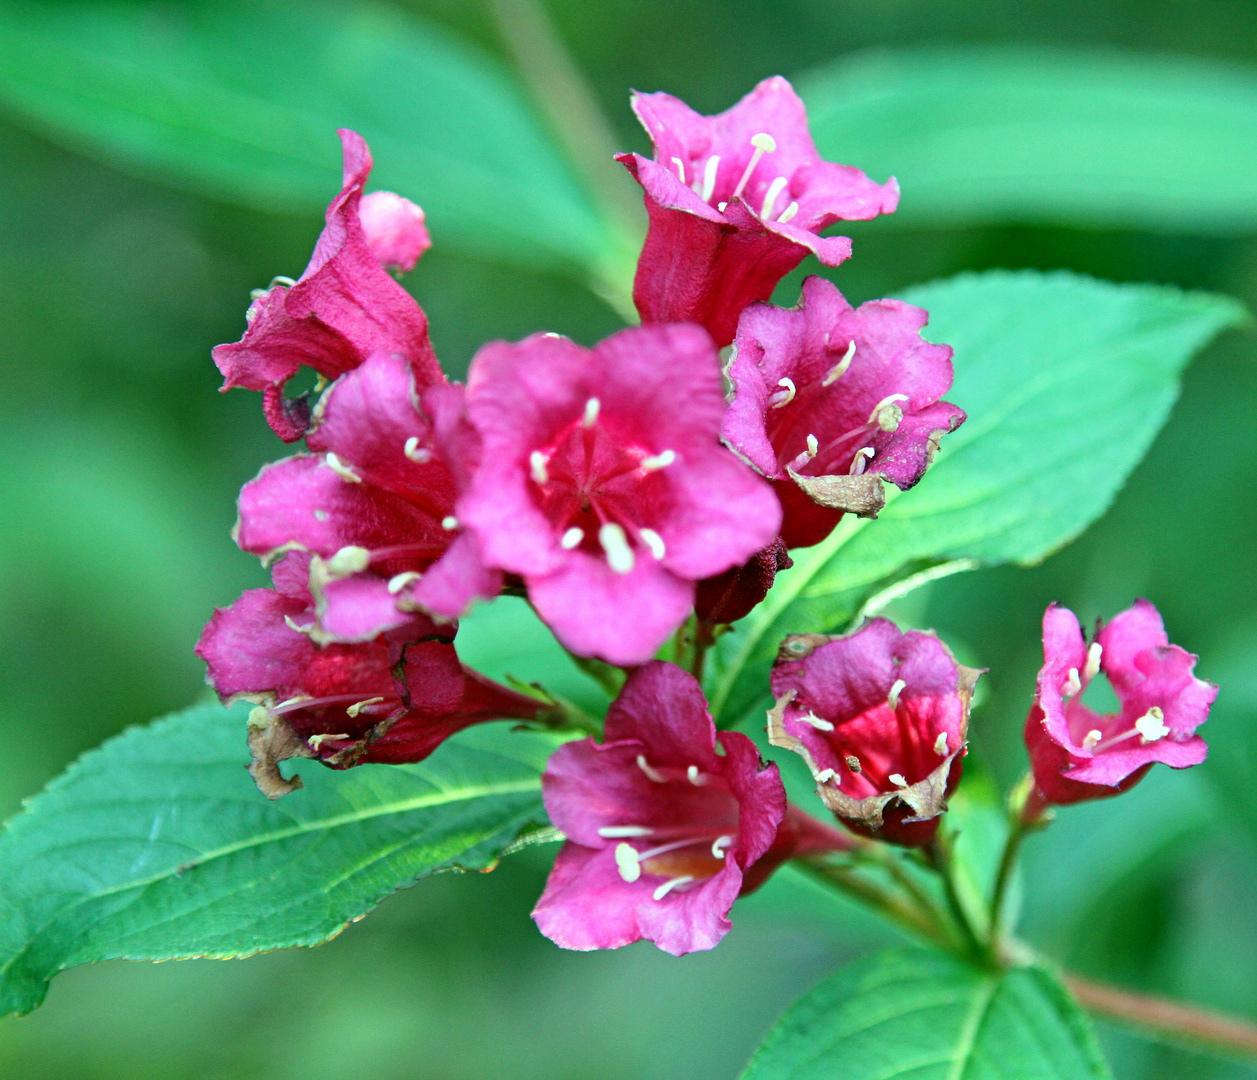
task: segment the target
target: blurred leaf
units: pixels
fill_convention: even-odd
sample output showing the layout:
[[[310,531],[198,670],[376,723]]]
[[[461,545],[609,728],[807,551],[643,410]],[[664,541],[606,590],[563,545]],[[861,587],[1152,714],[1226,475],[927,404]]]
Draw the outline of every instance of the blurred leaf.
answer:
[[[947,398],[967,410],[968,421],[944,440],[939,458],[919,486],[903,494],[888,487],[888,505],[875,523],[848,515],[826,541],[797,555],[759,608],[720,641],[709,686],[714,715],[729,723],[757,707],[767,694],[767,673],[779,641],[789,633],[840,631],[871,596],[915,573],[943,573],[982,564],[1037,562],[1070,540],[1103,513],[1164,422],[1178,392],[1178,375],[1193,354],[1223,329],[1246,319],[1242,305],[1228,298],[1145,285],[1118,285],[1069,274],[995,271],[914,288],[904,298],[931,311],[930,338],[955,347],[955,383]]]
[[[240,956],[278,948],[316,945],[330,938],[391,893],[441,869],[491,869],[498,855],[528,828],[546,821],[540,795],[540,770],[558,740],[552,736],[511,732],[502,725],[475,727],[453,738],[425,762],[404,766],[364,766],[338,773],[308,762],[300,769],[305,787],[274,803],[262,798],[246,774],[245,710],[204,705],[128,731],[82,757],[14,817],[0,836],[0,1013],[28,1011],[41,1003],[52,975],[73,965],[110,958],[155,959]]]
[[[369,140],[378,165],[372,180],[423,205],[435,242],[528,266],[598,268],[610,240],[583,190],[518,90],[494,59],[415,18],[388,9],[287,0],[258,4],[240,0],[141,4],[0,2],[0,101],[29,124],[70,145],[151,177],[260,209],[320,215],[340,187],[337,127],[355,127]]]
[[[1227,815],[1245,828],[1251,841],[1257,845],[1257,808],[1246,793],[1257,770],[1257,622],[1237,627],[1228,627],[1217,636],[1222,638],[1214,648],[1202,650],[1204,676],[1218,683],[1219,695],[1211,710],[1209,723],[1203,732],[1210,746],[1210,756],[1201,774],[1212,782],[1218,796],[1225,802]]]
[[[1257,231],[1257,70],[1187,57],[1127,54],[1094,50],[1070,52],[1024,47],[942,48],[862,53],[800,80],[817,144],[824,157],[858,166],[876,177],[897,176],[905,194],[900,217],[905,224],[966,224],[1009,221],[1065,223],[1195,233],[1243,234]]]
[[[1029,1080],[1101,1080],[1110,1076],[1087,1019],[1057,981],[1041,968],[1022,968],[1002,973],[979,970],[941,953],[895,949],[855,963],[823,982],[788,1011],[753,1057],[741,1080],[817,1080],[840,1076],[845,1080]]]

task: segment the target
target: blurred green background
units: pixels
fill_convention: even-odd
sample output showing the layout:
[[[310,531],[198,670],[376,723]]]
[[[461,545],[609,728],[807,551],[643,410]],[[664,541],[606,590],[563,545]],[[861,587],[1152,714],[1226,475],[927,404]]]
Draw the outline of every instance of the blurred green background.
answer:
[[[192,646],[209,612],[264,576],[228,539],[237,487],[284,450],[264,426],[256,395],[218,394],[210,347],[240,337],[249,289],[303,269],[338,177],[331,129],[314,133],[317,189],[234,196],[229,184],[195,184],[134,154],[107,152],[57,104],[35,107],[3,70],[18,35],[0,3],[0,356],[4,379],[0,433],[0,735],[9,749],[0,778],[3,817],[80,752],[128,725],[183,706],[206,692]],[[268,1079],[731,1078],[786,1003],[839,963],[895,936],[786,872],[735,910],[735,931],[717,951],[674,960],[644,944],[602,955],[565,954],[537,935],[527,915],[546,874],[546,850],[530,849],[486,877],[444,875],[399,894],[328,946],[225,963],[104,964],[63,974],[35,1015],[0,1022],[0,1077]],[[1257,341],[1232,333],[1197,359],[1169,425],[1104,520],[1040,567],[985,570],[940,582],[905,601],[897,614],[941,632],[969,662],[990,668],[987,697],[973,723],[976,762],[1004,787],[1025,767],[1019,736],[1039,660],[1038,619],[1049,600],[1067,603],[1087,622],[1145,595],[1162,609],[1173,640],[1202,655],[1200,674],[1222,684],[1207,765],[1187,775],[1160,770],[1124,799],[1072,809],[1029,846],[1024,925],[1028,937],[1080,972],[1257,1016],[1257,805],[1252,797],[1257,721]],[[616,148],[648,148],[627,107],[628,88],[671,91],[705,113],[722,110],[767,74],[799,75],[863,49],[866,68],[915,45],[1102,47],[1145,58],[1153,85],[1162,53],[1232,62],[1199,69],[1199,83],[1232,80],[1234,114],[1214,109],[1222,140],[1257,115],[1257,15],[1250,0],[669,0],[548,0],[556,31],[613,127]],[[1118,281],[1157,281],[1230,293],[1257,307],[1257,192],[1216,195],[1211,172],[1150,140],[1144,152],[1164,165],[1164,206],[1124,215],[1101,186],[1089,197],[1064,160],[1059,181],[1027,175],[1047,193],[1029,208],[916,212],[905,171],[902,221],[855,225],[856,257],[831,275],[855,303],[970,268],[1067,268]],[[435,245],[405,282],[427,311],[442,364],[457,377],[482,341],[553,328],[588,344],[622,324],[577,268],[584,226],[573,211],[570,238],[547,241],[546,213],[488,181],[479,227],[441,217],[440,133],[418,132],[409,150],[431,173],[435,200],[389,176],[385,142],[373,139],[381,179],[427,207]],[[563,72],[525,27],[479,0],[395,3],[441,55],[472,48],[555,82]],[[1102,1027],[1118,1077],[1257,1077],[1257,1069]],[[248,50],[301,31],[298,8],[260,3],[236,12],[229,47]],[[564,136],[589,147],[597,137],[568,99],[550,97],[559,136],[504,167],[505,185],[562,152]],[[340,78],[339,58],[293,48],[314,96]],[[528,657],[511,657],[468,627],[471,657],[527,677]],[[80,4],[63,6],[67,32],[92,51],[98,34]],[[1122,88],[1128,75],[1117,52],[1096,51],[1087,65]],[[631,187],[593,165],[593,188],[631,205]],[[328,8],[350,19],[376,20],[383,8],[344,3]],[[777,299],[792,304],[811,264],[784,281]],[[1062,211],[1051,196],[1074,185],[1077,213]],[[887,164],[840,156],[883,179]],[[403,85],[410,69],[400,62],[380,75]],[[160,20],[162,5],[135,3],[129,9]],[[226,99],[197,99],[205,110],[238,108]],[[153,70],[171,66],[154,37]],[[1165,92],[1194,75],[1177,66]],[[1006,140],[1020,139],[1014,107]]]

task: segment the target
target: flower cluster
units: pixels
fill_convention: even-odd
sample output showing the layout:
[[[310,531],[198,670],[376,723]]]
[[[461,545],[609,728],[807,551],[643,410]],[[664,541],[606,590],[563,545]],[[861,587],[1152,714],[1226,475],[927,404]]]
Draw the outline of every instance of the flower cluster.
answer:
[[[274,588],[249,591],[210,620],[197,649],[221,698],[254,702],[248,733],[257,785],[272,799],[299,787],[278,765],[298,756],[335,768],[420,761],[466,725],[500,718],[564,727],[562,703],[505,688],[457,659],[458,621],[475,602],[509,591],[526,597],[566,650],[625,670],[602,733],[560,747],[542,778],[546,811],[566,839],[534,916],[542,932],[567,949],[613,948],[645,937],[673,954],[713,947],[728,930],[731,904],[789,858],[820,859],[878,841],[928,848],[962,772],[976,671],[958,664],[940,639],[875,618],[847,636],[796,634],[785,640],[771,678],[768,742],[804,757],[823,803],[847,828],[822,823],[788,803],[782,779],[745,733],[716,730],[696,675],[655,657],[673,634],[702,650],[763,599],[795,549],[820,543],[846,512],[874,518],[884,504],[884,481],[906,490],[922,478],[942,438],[966,419],[944,396],[952,384],[951,349],[921,337],[928,313],[893,299],[852,307],[826,278],[808,277],[794,309],[767,302],[782,277],[810,253],[834,267],[852,253],[849,239],[820,235],[832,223],[894,211],[899,189],[818,157],[802,105],[785,79],[771,78],[722,115],[703,118],[668,94],[637,95],[633,106],[654,142],[654,157],[619,156],[643,189],[649,224],[633,287],[641,323],[588,348],[552,332],[482,347],[462,386],[439,369],[421,307],[397,282],[430,244],[421,209],[392,192],[364,194],[372,159],[360,135],[343,130],[344,179],[305,273],[255,293],[243,339],[213,352],[226,384],[262,392],[264,417],[280,438],[306,448],[265,468],[240,491],[236,543],[272,567]],[[1087,651],[1072,615],[1052,609],[1044,626],[1048,659],[1027,729],[1041,800],[1067,802],[1129,787],[1155,759],[1181,768],[1204,757],[1196,729],[1213,691],[1191,675],[1192,658],[1167,643],[1154,610],[1144,604],[1113,621]],[[1098,669],[1114,680],[1122,715],[1099,718],[1077,700]],[[285,385],[303,367],[319,374],[321,396],[287,396]]]

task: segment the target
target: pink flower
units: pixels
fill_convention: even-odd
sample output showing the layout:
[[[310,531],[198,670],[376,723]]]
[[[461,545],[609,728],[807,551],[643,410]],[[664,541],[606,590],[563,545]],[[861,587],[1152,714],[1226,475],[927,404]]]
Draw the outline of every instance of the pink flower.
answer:
[[[536,610],[569,650],[623,665],[642,664],[687,616],[695,600],[695,582],[739,565],[774,539],[780,522],[779,507],[768,485],[718,443],[724,405],[718,359],[707,333],[690,325],[671,325],[623,330],[589,350],[556,335],[535,335],[517,344],[495,343],[483,347],[472,362],[467,391],[467,414],[482,439],[481,462],[455,515],[478,538],[486,565],[522,576]]]
[[[216,346],[212,357],[225,378],[223,390],[236,386],[263,391],[266,416],[275,433],[289,443],[301,437],[309,420],[306,402],[284,399],[283,385],[300,368],[307,365],[329,380],[357,367],[375,350],[401,355],[408,360],[421,387],[437,381],[441,376],[429,341],[426,317],[416,302],[383,268],[381,261],[411,266],[428,242],[420,210],[397,196],[381,192],[363,202],[362,192],[373,163],[365,141],[353,131],[340,130],[344,153],[344,188],[327,210],[326,223],[308,266],[298,281],[283,281],[258,294],[248,313],[248,326],[241,342]],[[360,216],[360,204],[367,208],[366,223]]]
[[[501,718],[536,719],[546,706],[489,681],[459,663],[453,644],[454,626],[439,626],[417,615],[389,633],[361,643],[318,645],[306,631],[314,622],[313,599],[306,585],[310,556],[293,552],[274,566],[274,589],[247,590],[230,608],[216,609],[195,650],[208,665],[208,680],[224,701],[244,699],[258,703],[250,718],[251,773],[263,793],[274,799],[300,786],[300,779],[286,780],[279,771],[278,762],[293,757],[312,757],[335,769],[370,762],[399,763],[420,761],[452,734],[474,723]]]
[[[431,245],[423,210],[410,200],[389,191],[376,191],[362,197],[359,207],[359,216],[365,241],[375,259],[384,267],[404,273],[412,270],[419,258]]]
[[[1156,761],[1182,769],[1204,762],[1208,746],[1194,731],[1206,720],[1218,687],[1192,675],[1197,657],[1168,642],[1161,617],[1153,605],[1141,599],[1106,625],[1099,624],[1093,642],[1087,647],[1077,617],[1067,609],[1049,606],[1043,620],[1044,664],[1038,676],[1036,700],[1027,719],[1025,734],[1039,796],[1050,803],[1065,804],[1115,795],[1135,785]],[[1081,702],[1085,689],[1100,671],[1107,677],[1122,707],[1117,715],[1100,715]]]
[[[770,682],[777,703],[769,716],[769,741],[801,755],[813,773],[821,799],[855,832],[907,846],[925,846],[932,840],[948,796],[959,783],[973,689],[980,672],[957,664],[945,645],[930,633],[912,631],[902,634],[893,623],[879,617],[848,636],[794,635],[784,642]]]
[[[851,255],[851,241],[844,237],[819,238],[819,233],[837,220],[863,220],[894,211],[898,202],[898,183],[875,184],[858,169],[822,161],[810,136],[805,108],[785,78],[776,77],[765,80],[730,110],[709,118],[699,115],[678,99],[664,93],[634,94],[633,108],[654,144],[654,161],[633,153],[616,156],[642,185],[650,225],[635,278],[634,299],[644,323],[691,321],[706,327],[720,347],[732,341],[740,312],[751,301],[768,299],[779,280],[811,251],[826,265],[836,266]]]
[[[832,283],[818,276],[804,281],[801,306],[788,310],[757,302],[743,312],[728,373],[735,392],[724,421],[723,436],[728,445],[772,481],[784,509],[783,538],[788,547],[805,547],[823,541],[847,510],[871,517],[884,505],[883,478],[906,490],[922,479],[942,436],[964,422],[964,411],[939,399],[950,389],[953,378],[950,347],[928,343],[919,335],[929,316],[924,310],[895,300],[871,301],[854,310]]]
[[[460,531],[453,517],[458,473],[465,473],[475,452],[474,436],[462,418],[461,388],[438,382],[419,392],[411,365],[402,357],[378,352],[330,386],[317,407],[306,443],[316,453],[296,455],[266,467],[241,490],[236,538],[242,549],[267,558],[294,547],[313,553],[312,582],[316,603],[314,635],[319,641],[366,641],[405,623],[417,608],[447,619],[458,618],[476,596],[494,596],[501,588],[500,574],[484,569],[475,536]]]
[[[746,872],[772,847],[787,813],[785,792],[775,764],[761,769],[757,749],[745,734],[716,731],[697,680],[679,667],[655,660],[633,673],[607,715],[604,744],[588,739],[564,745],[552,755],[543,778],[543,795],[551,821],[567,838],[533,915],[542,933],[564,948],[582,950],[616,948],[644,938],[675,955],[714,947],[731,927],[727,914],[744,886]]]

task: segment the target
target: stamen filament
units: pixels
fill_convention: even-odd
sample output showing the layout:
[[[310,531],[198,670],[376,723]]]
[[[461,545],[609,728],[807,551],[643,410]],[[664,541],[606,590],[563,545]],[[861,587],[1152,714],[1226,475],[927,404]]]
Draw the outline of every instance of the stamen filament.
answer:
[[[784,377],[778,380],[778,385],[784,389],[773,394],[770,400],[770,408],[779,409],[789,404],[795,398],[797,391],[795,383],[788,377]]]
[[[827,387],[837,380],[848,370],[856,352],[856,341],[852,338],[844,355],[837,365],[826,375],[822,382],[822,386]]]
[[[795,201],[791,201],[778,219],[778,223],[785,224],[795,217],[799,210],[799,204]]]
[[[766,133],[758,133],[750,139],[755,150],[731,196],[730,201],[739,197],[763,155],[775,151],[776,144],[772,136]]]
[[[615,826],[602,827],[597,830],[599,836],[610,839],[616,838],[641,837],[652,835],[654,830],[648,827],[631,825]]]
[[[777,198],[788,182],[786,177],[779,176],[772,181],[766,192],[760,213],[761,220],[769,220]]]
[[[676,165],[680,182],[685,185],[685,171],[684,162],[680,158],[673,156],[670,160]]]
[[[651,897],[656,901],[661,901],[667,894],[675,889],[679,889],[689,884],[694,881],[693,877],[688,875],[684,875],[669,880],[654,890]]]
[[[807,723],[821,731],[831,731],[835,730],[834,724],[815,715],[810,710],[807,714],[800,718],[801,721]]]
[[[704,171],[700,198],[705,202],[710,202],[713,194],[717,178],[717,172],[720,160],[720,155],[713,155],[707,160]]]
[[[646,757],[639,754],[636,758],[636,764],[651,781],[657,783],[666,783],[668,778],[648,764]]]
[[[897,709],[901,693],[906,687],[906,682],[902,679],[897,679],[892,685],[888,694],[887,701],[888,706],[893,710]]]
[[[361,483],[363,479],[348,466],[333,452],[325,452],[324,458],[327,466],[343,479],[351,483]]]

